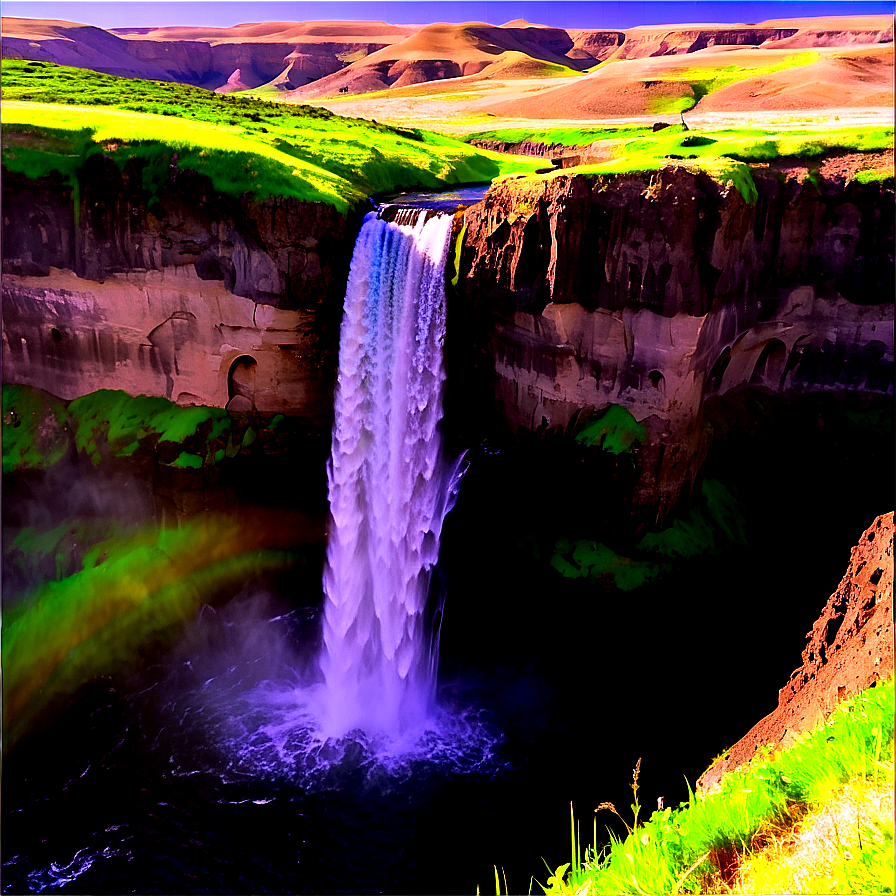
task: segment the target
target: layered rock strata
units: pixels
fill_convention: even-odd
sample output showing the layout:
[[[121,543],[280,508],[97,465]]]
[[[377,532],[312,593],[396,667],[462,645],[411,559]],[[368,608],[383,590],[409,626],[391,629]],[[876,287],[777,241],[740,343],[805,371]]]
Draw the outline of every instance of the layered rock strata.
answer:
[[[746,763],[765,745],[788,747],[799,734],[810,730],[825,720],[841,701],[894,674],[893,588],[893,560],[894,514],[890,512],[877,518],[852,549],[848,570],[807,636],[807,644],[802,655],[803,662],[780,692],[778,707],[755,726],[730,749],[729,755],[704,773],[698,783],[703,790],[712,790],[728,771]]]
[[[667,168],[653,176],[553,176],[536,183],[505,181],[466,212],[458,303],[451,325],[464,331],[463,351],[477,360],[480,381],[472,394],[488,392],[498,413],[515,429],[566,428],[582,409],[624,405],[649,433],[638,458],[639,478],[633,501],[661,517],[687,495],[713,436],[701,413],[705,400],[747,387],[781,392],[852,391],[884,395],[893,391],[893,190],[856,183],[816,187],[766,176],[757,178],[758,198],[751,204],[735,189],[680,169]]]
[[[289,412],[311,420],[329,421],[341,305],[353,241],[353,224],[326,204],[272,199],[260,203],[215,193],[207,179],[190,172],[177,172],[173,156],[171,179],[152,197],[141,186],[142,169],[129,164],[122,173],[113,162],[98,156],[88,161],[75,186],[52,177],[35,182],[4,174],[3,339],[4,381],[35,385],[67,400],[98,388],[123,388],[135,394],[158,394],[185,404],[198,403],[269,412]]]

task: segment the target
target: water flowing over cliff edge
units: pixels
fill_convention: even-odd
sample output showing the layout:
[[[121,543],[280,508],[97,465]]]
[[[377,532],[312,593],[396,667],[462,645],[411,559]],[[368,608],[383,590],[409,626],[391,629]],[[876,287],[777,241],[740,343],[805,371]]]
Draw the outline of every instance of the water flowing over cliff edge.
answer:
[[[885,429],[893,388],[893,193],[889,186],[785,181],[756,173],[757,202],[701,176],[666,169],[653,175],[503,181],[455,217],[447,249],[445,435],[449,450],[473,458],[456,506],[445,522],[434,588],[451,582],[442,628],[441,702],[462,709],[455,725],[402,781],[422,803],[369,840],[365,813],[381,807],[375,743],[329,746],[316,758],[279,688],[259,697],[258,682],[309,666],[293,645],[321,646],[319,557],[306,560],[301,593],[283,587],[283,572],[202,613],[161,666],[129,670],[142,688],[135,696],[116,678],[96,679],[78,691],[76,703],[16,751],[19,768],[38,768],[68,729],[86,733],[62,780],[23,785],[10,805],[27,806],[14,873],[37,888],[73,873],[84,886],[149,874],[161,889],[183,881],[177,863],[194,864],[190,837],[224,861],[207,874],[279,891],[298,880],[326,891],[373,880],[382,888],[421,888],[434,847],[406,831],[418,821],[453,853],[476,840],[475,870],[451,869],[452,888],[472,888],[507,849],[531,857],[537,874],[552,823],[520,831],[516,818],[556,818],[556,794],[581,806],[624,796],[633,758],[644,754],[643,792],[675,799],[668,781],[695,774],[767,711],[826,589],[815,580],[867,524],[893,473]],[[78,184],[4,176],[4,377],[66,398],[109,387],[220,406],[248,424],[281,412],[328,439],[333,421],[339,324],[360,213],[345,217],[314,203],[239,200],[216,194],[202,177],[180,171],[149,208],[137,170],[110,166],[98,157]],[[708,499],[729,507],[714,477],[730,485],[752,526],[747,548],[734,521],[717,557],[663,559],[641,536],[669,522],[689,526]],[[277,466],[272,489],[323,492],[325,461],[286,452]],[[205,465],[176,474],[152,451],[139,470],[150,514],[164,480],[231,475]],[[663,566],[665,578],[630,592],[589,566],[598,555],[616,557],[617,583],[635,568]],[[15,494],[40,504],[62,480],[33,471],[12,477]],[[150,768],[166,782],[161,809],[146,796],[137,767]],[[468,799],[468,826],[429,827],[458,799]],[[597,740],[578,737],[583,704],[605,723]],[[198,488],[177,519],[203,520],[209,491]],[[46,861],[28,854],[30,832],[52,828]],[[116,794],[91,808],[86,840],[77,793]],[[104,832],[117,823],[120,792],[126,795],[128,826],[114,847]],[[683,694],[714,722],[698,726],[681,709]],[[296,857],[299,878],[277,878],[283,854]],[[117,725],[136,708],[141,720],[122,743]],[[565,538],[579,571],[551,555]],[[248,479],[260,478],[268,457],[247,460]],[[310,769],[315,787],[282,785]],[[109,760],[87,772],[93,743]],[[602,778],[582,778],[598,751]],[[135,479],[115,478],[119,504]],[[65,471],[91,466],[82,450]],[[294,830],[310,838],[298,849],[287,837]],[[800,560],[774,566],[777,550]],[[196,811],[209,833],[196,835]],[[295,822],[297,799],[309,814]],[[515,821],[495,831],[496,816]]]
[[[532,181],[505,180],[465,213],[457,288],[450,298],[449,377],[467,410],[502,420],[510,430],[567,427],[575,416],[621,404],[646,428],[632,499],[648,521],[662,519],[688,494],[711,441],[703,406],[746,385],[786,394],[815,392],[887,395],[893,390],[893,192],[878,184],[796,181],[754,171],[759,198],[751,205],[733,188],[681,170],[667,169],[653,174],[596,178],[572,175]],[[179,400],[290,413],[329,429],[338,326],[357,217],[347,219],[320,203],[238,201],[213,193],[203,178],[184,172],[164,188],[157,203],[147,210],[137,171],[127,172],[92,159],[77,196],[62,182],[4,177],[4,379],[34,385],[67,399],[109,385]]]

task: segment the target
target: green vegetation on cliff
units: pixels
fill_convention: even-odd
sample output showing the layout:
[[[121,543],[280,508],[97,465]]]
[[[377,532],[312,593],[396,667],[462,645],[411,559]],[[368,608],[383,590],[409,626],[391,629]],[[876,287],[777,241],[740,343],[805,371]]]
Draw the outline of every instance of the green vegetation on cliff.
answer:
[[[671,569],[674,562],[717,553],[734,546],[746,544],[742,506],[721,482],[709,479],[702,482],[698,496],[686,516],[675,520],[663,530],[644,535],[627,557],[596,540],[560,538],[555,542],[550,560],[551,566],[566,578],[592,579],[595,583],[605,579],[623,592],[633,590],[656,579]]]
[[[584,148],[585,162],[574,169],[577,173],[614,174],[655,172],[669,164],[707,173],[722,184],[731,183],[749,203],[755,202],[757,193],[750,169],[751,164],[766,164],[778,159],[790,159],[817,166],[825,157],[845,153],[881,153],[893,147],[894,128],[879,126],[862,129],[809,127],[781,129],[744,128],[707,131],[687,130],[679,124],[654,132],[646,128],[623,128],[598,131],[565,128],[540,130],[519,128],[478,132],[467,136],[466,140],[485,139],[513,143],[525,141]],[[857,179],[865,182],[893,178],[893,170],[871,166],[857,175]],[[558,175],[552,172],[541,176],[550,177]]]
[[[51,467],[65,456],[70,442],[66,436],[68,419],[65,404],[57,399],[31,387],[11,384],[2,384],[2,471],[4,475],[23,470]]]
[[[892,678],[841,704],[826,722],[773,756],[767,749],[747,766],[725,776],[718,791],[695,795],[677,808],[658,809],[643,823],[637,794],[640,759],[634,774],[631,825],[611,803],[601,803],[595,811],[594,836],[597,840],[597,813],[609,811],[621,818],[628,833],[621,838],[611,834],[609,846],[581,848],[573,821],[569,861],[552,873],[543,889],[548,894],[641,894],[772,892],[819,893],[894,893],[892,789],[894,733],[894,688]],[[819,826],[817,848],[798,854],[792,833],[798,821],[805,839]],[[866,794],[867,813],[855,812],[856,794]]]
[[[157,188],[176,168],[194,170],[209,177],[216,190],[238,196],[248,192],[260,199],[278,196],[331,203],[343,212],[369,195],[411,188],[437,189],[447,184],[483,182],[505,173],[535,171],[539,161],[476,150],[461,141],[423,131],[388,127],[368,120],[344,118],[324,110],[227,95],[178,84],[123,78],[42,62],[3,60],[3,166],[33,178],[57,171],[70,180],[91,154],[104,153],[123,166],[132,156],[147,160],[156,172],[143,186]]]
[[[96,467],[105,456],[128,458],[141,449],[153,450],[161,463],[180,468],[197,468],[216,465],[226,457],[233,457],[255,441],[257,434],[246,419],[232,416],[226,409],[205,406],[183,407],[161,396],[133,396],[121,390],[101,390],[81,396],[67,404],[33,387],[3,384],[3,410],[2,469],[4,474],[50,468],[74,451],[84,453]],[[278,414],[268,427],[272,432],[284,419]]]
[[[595,446],[611,454],[618,455],[624,453],[630,453],[634,444],[643,442],[646,437],[646,429],[633,416],[628,409],[620,405],[611,404],[599,417],[585,425],[575,437],[576,441],[589,446]]]

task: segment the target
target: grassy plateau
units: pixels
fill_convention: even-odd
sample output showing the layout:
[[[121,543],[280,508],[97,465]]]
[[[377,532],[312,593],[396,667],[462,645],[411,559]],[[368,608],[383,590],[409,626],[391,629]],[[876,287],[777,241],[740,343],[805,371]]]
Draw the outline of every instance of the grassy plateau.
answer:
[[[532,172],[540,166],[537,160],[482,151],[452,138],[417,130],[390,127],[362,119],[347,119],[324,110],[225,95],[179,84],[116,77],[42,62],[3,59],[3,167],[36,178],[56,171],[71,179],[91,154],[105,153],[122,166],[134,156],[145,160],[144,185],[149,188],[167,179],[172,152],[178,153],[177,166],[206,174],[218,191],[238,195],[250,193],[260,199],[276,195],[329,203],[343,211],[371,195],[409,188],[434,189],[450,184],[484,182],[503,174]]]
[[[499,129],[467,134],[466,140],[494,140],[513,145],[524,141],[584,149],[584,163],[570,170],[585,174],[611,174],[652,172],[671,164],[708,174],[723,184],[731,182],[748,202],[754,202],[757,196],[751,165],[763,165],[779,159],[791,159],[817,163],[827,156],[845,153],[879,153],[893,149],[894,127],[877,126],[863,129],[810,127],[782,130],[751,128],[697,131],[678,124],[655,132],[649,127],[628,126],[599,128]],[[892,179],[894,170],[875,168],[859,172],[857,179],[864,182]],[[591,163],[589,157],[603,159]]]

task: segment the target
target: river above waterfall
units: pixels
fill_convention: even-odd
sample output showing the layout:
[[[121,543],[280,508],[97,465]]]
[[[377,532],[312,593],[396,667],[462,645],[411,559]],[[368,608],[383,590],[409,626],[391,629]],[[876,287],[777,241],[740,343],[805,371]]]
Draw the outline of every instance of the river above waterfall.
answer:
[[[408,192],[380,199],[378,203],[381,206],[394,206],[402,208],[425,209],[441,212],[453,211],[461,206],[469,206],[481,201],[491,184],[487,183],[477,185],[463,186],[450,190],[438,192]]]

